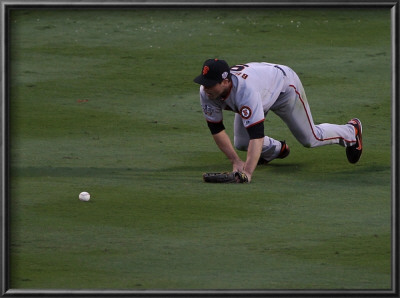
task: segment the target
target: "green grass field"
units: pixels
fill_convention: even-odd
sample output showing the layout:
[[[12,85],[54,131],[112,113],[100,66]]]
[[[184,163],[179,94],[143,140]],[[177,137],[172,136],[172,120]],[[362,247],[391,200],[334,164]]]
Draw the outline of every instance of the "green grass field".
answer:
[[[390,11],[386,9],[289,9],[267,8],[249,9],[175,8],[48,10],[13,10],[10,15],[11,86],[10,91],[10,287],[14,289],[141,289],[181,290],[202,289],[323,290],[391,290],[391,56]],[[298,143],[281,120],[271,112],[266,119],[266,134],[287,142],[291,148],[290,157],[256,169],[251,185],[209,185],[202,182],[202,172],[231,170],[230,163],[215,145],[204,120],[199,102],[198,85],[191,80],[200,73],[203,60],[216,57],[227,60],[229,64],[263,61],[288,65],[298,73],[304,84],[315,122],[345,123],[355,116],[363,121],[364,152],[358,165],[348,164],[343,146],[335,146],[307,149]],[[224,116],[228,134],[232,136],[233,113],[226,112]],[[80,191],[89,191],[93,198],[87,203],[78,201]]]

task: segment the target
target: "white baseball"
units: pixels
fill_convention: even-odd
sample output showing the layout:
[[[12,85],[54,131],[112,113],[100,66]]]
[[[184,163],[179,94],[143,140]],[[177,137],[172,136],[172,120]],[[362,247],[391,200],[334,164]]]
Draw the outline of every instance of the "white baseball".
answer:
[[[90,194],[87,192],[81,192],[79,195],[79,200],[82,201],[89,201],[90,199]]]

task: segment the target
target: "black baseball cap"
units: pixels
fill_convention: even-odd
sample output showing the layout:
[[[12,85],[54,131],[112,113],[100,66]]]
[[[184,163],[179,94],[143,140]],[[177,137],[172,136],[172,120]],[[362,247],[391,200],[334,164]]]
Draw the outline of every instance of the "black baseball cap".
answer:
[[[217,59],[209,59],[204,62],[201,75],[197,76],[194,80],[194,82],[202,85],[206,87],[211,87],[217,84],[217,83],[221,83],[224,79],[227,79],[230,73],[230,68],[226,61]]]

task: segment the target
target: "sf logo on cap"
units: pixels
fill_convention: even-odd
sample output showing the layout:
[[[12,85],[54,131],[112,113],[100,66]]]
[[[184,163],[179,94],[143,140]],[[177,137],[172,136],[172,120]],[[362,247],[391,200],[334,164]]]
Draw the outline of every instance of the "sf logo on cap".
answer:
[[[207,74],[209,70],[209,66],[204,66],[202,74],[205,75]]]

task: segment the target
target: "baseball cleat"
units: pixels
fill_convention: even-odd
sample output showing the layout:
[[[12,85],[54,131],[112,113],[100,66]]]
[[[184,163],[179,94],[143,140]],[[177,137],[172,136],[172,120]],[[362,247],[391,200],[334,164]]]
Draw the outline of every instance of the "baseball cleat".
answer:
[[[363,148],[362,141],[362,126],[361,121],[357,118],[353,118],[347,123],[352,125],[355,129],[356,139],[356,144],[346,147],[346,154],[347,158],[350,163],[357,163],[359,160],[361,156],[362,152],[362,146]]]
[[[280,141],[282,145],[281,150],[279,154],[276,158],[282,159],[287,157],[289,155],[290,151],[290,149],[288,145],[287,145],[285,141]],[[265,159],[261,157],[260,158],[258,162],[258,165],[268,164],[269,162],[273,160],[274,159],[268,160]]]

